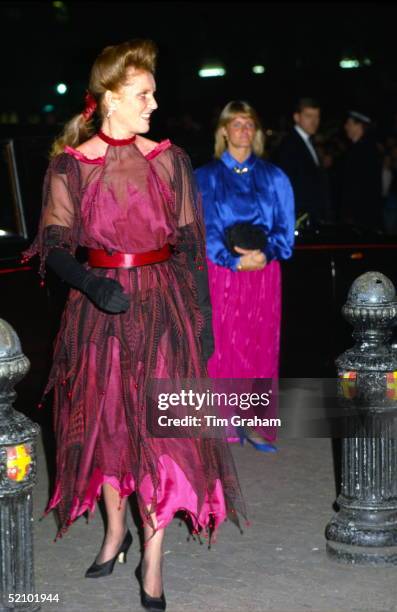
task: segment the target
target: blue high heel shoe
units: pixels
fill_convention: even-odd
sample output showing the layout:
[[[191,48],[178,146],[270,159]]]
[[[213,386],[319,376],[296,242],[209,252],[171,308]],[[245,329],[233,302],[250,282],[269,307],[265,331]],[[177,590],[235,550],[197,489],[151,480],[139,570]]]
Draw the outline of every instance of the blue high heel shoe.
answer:
[[[249,437],[246,433],[243,428],[236,428],[239,438],[242,447],[246,441],[250,443],[256,450],[263,452],[271,452],[273,453],[278,451],[277,447],[269,443],[263,442],[257,442]]]

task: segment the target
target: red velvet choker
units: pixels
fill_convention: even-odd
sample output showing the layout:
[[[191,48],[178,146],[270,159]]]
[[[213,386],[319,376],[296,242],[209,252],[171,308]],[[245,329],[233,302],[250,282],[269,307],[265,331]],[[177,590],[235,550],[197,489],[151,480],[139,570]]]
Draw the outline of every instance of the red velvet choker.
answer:
[[[97,132],[98,137],[108,144],[112,145],[113,146],[121,146],[130,144],[134,142],[136,138],[136,136],[135,135],[129,138],[125,139],[116,139],[112,138],[104,133],[103,133],[102,129]]]

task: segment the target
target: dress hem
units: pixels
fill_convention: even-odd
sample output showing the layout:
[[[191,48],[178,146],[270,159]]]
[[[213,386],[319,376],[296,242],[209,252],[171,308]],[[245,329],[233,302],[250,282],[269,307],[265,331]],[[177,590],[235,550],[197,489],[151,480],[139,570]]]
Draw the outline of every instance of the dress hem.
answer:
[[[209,533],[204,534],[205,538],[209,537],[209,543],[216,542],[216,533],[221,523],[227,519],[227,514],[221,481],[216,478],[216,483],[211,497],[207,494],[200,510],[195,511],[192,507],[195,503],[195,495],[192,489],[183,495],[192,503],[182,503],[177,501],[174,506],[161,499],[156,506],[161,506],[157,514],[157,526],[154,531],[165,528],[174,518],[177,512],[184,512],[184,520],[190,519],[192,527],[191,531],[193,535],[198,535],[204,530]],[[103,484],[109,484],[119,492],[120,500],[131,495],[136,489],[133,476],[129,472],[122,479],[105,474],[97,467],[92,474],[83,502],[76,495],[73,499],[69,516],[59,529],[55,539],[62,537],[75,520],[87,511],[93,515],[102,493]],[[60,482],[58,482],[53,495],[48,503],[44,512],[44,516],[55,510],[62,499]],[[161,464],[160,477],[161,487],[165,488],[164,481],[166,466]],[[182,470],[175,465],[177,469],[177,479],[181,479]],[[146,492],[144,496],[148,502],[149,494],[146,486]],[[177,498],[177,494],[169,495],[171,500]],[[189,482],[184,476],[184,486]],[[180,487],[183,481],[178,481]]]

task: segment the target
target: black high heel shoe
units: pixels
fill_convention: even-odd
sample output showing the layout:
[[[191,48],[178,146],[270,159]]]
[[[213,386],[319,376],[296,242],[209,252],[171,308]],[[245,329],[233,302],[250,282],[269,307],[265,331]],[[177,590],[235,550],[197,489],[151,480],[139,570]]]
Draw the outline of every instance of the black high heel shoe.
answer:
[[[152,597],[148,595],[144,589],[143,585],[142,568],[142,563],[140,563],[135,573],[138,580],[140,586],[141,604],[143,608],[149,612],[157,612],[166,610],[166,603],[165,596],[163,591],[160,597]]]
[[[117,559],[121,563],[126,563],[126,557],[128,550],[132,543],[133,537],[128,529],[127,532],[121,545],[116,555],[111,559],[101,564],[97,564],[95,561],[87,570],[85,574],[85,578],[96,578],[103,577],[109,575],[113,572],[114,566]]]

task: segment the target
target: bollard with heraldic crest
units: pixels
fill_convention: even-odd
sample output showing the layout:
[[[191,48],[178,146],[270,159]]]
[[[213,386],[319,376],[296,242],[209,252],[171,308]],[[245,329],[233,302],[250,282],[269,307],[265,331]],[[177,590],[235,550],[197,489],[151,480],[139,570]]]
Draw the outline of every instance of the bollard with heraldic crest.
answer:
[[[34,587],[32,528],[32,490],[36,480],[36,437],[39,431],[39,426],[13,408],[12,404],[16,396],[14,387],[26,374],[30,366],[28,359],[23,355],[18,336],[10,325],[0,318],[0,612],[17,611],[33,612],[40,609]]]
[[[336,501],[338,510],[326,527],[327,551],[329,556],[343,563],[380,565],[385,564],[397,565],[397,355],[390,342],[393,326],[397,325],[397,305],[395,289],[390,280],[381,273],[367,272],[355,280],[350,289],[347,301],[342,310],[344,316],[353,326],[354,347],[344,352],[336,361],[338,373],[338,398],[343,410],[345,424],[342,438],[341,475],[341,491]]]

